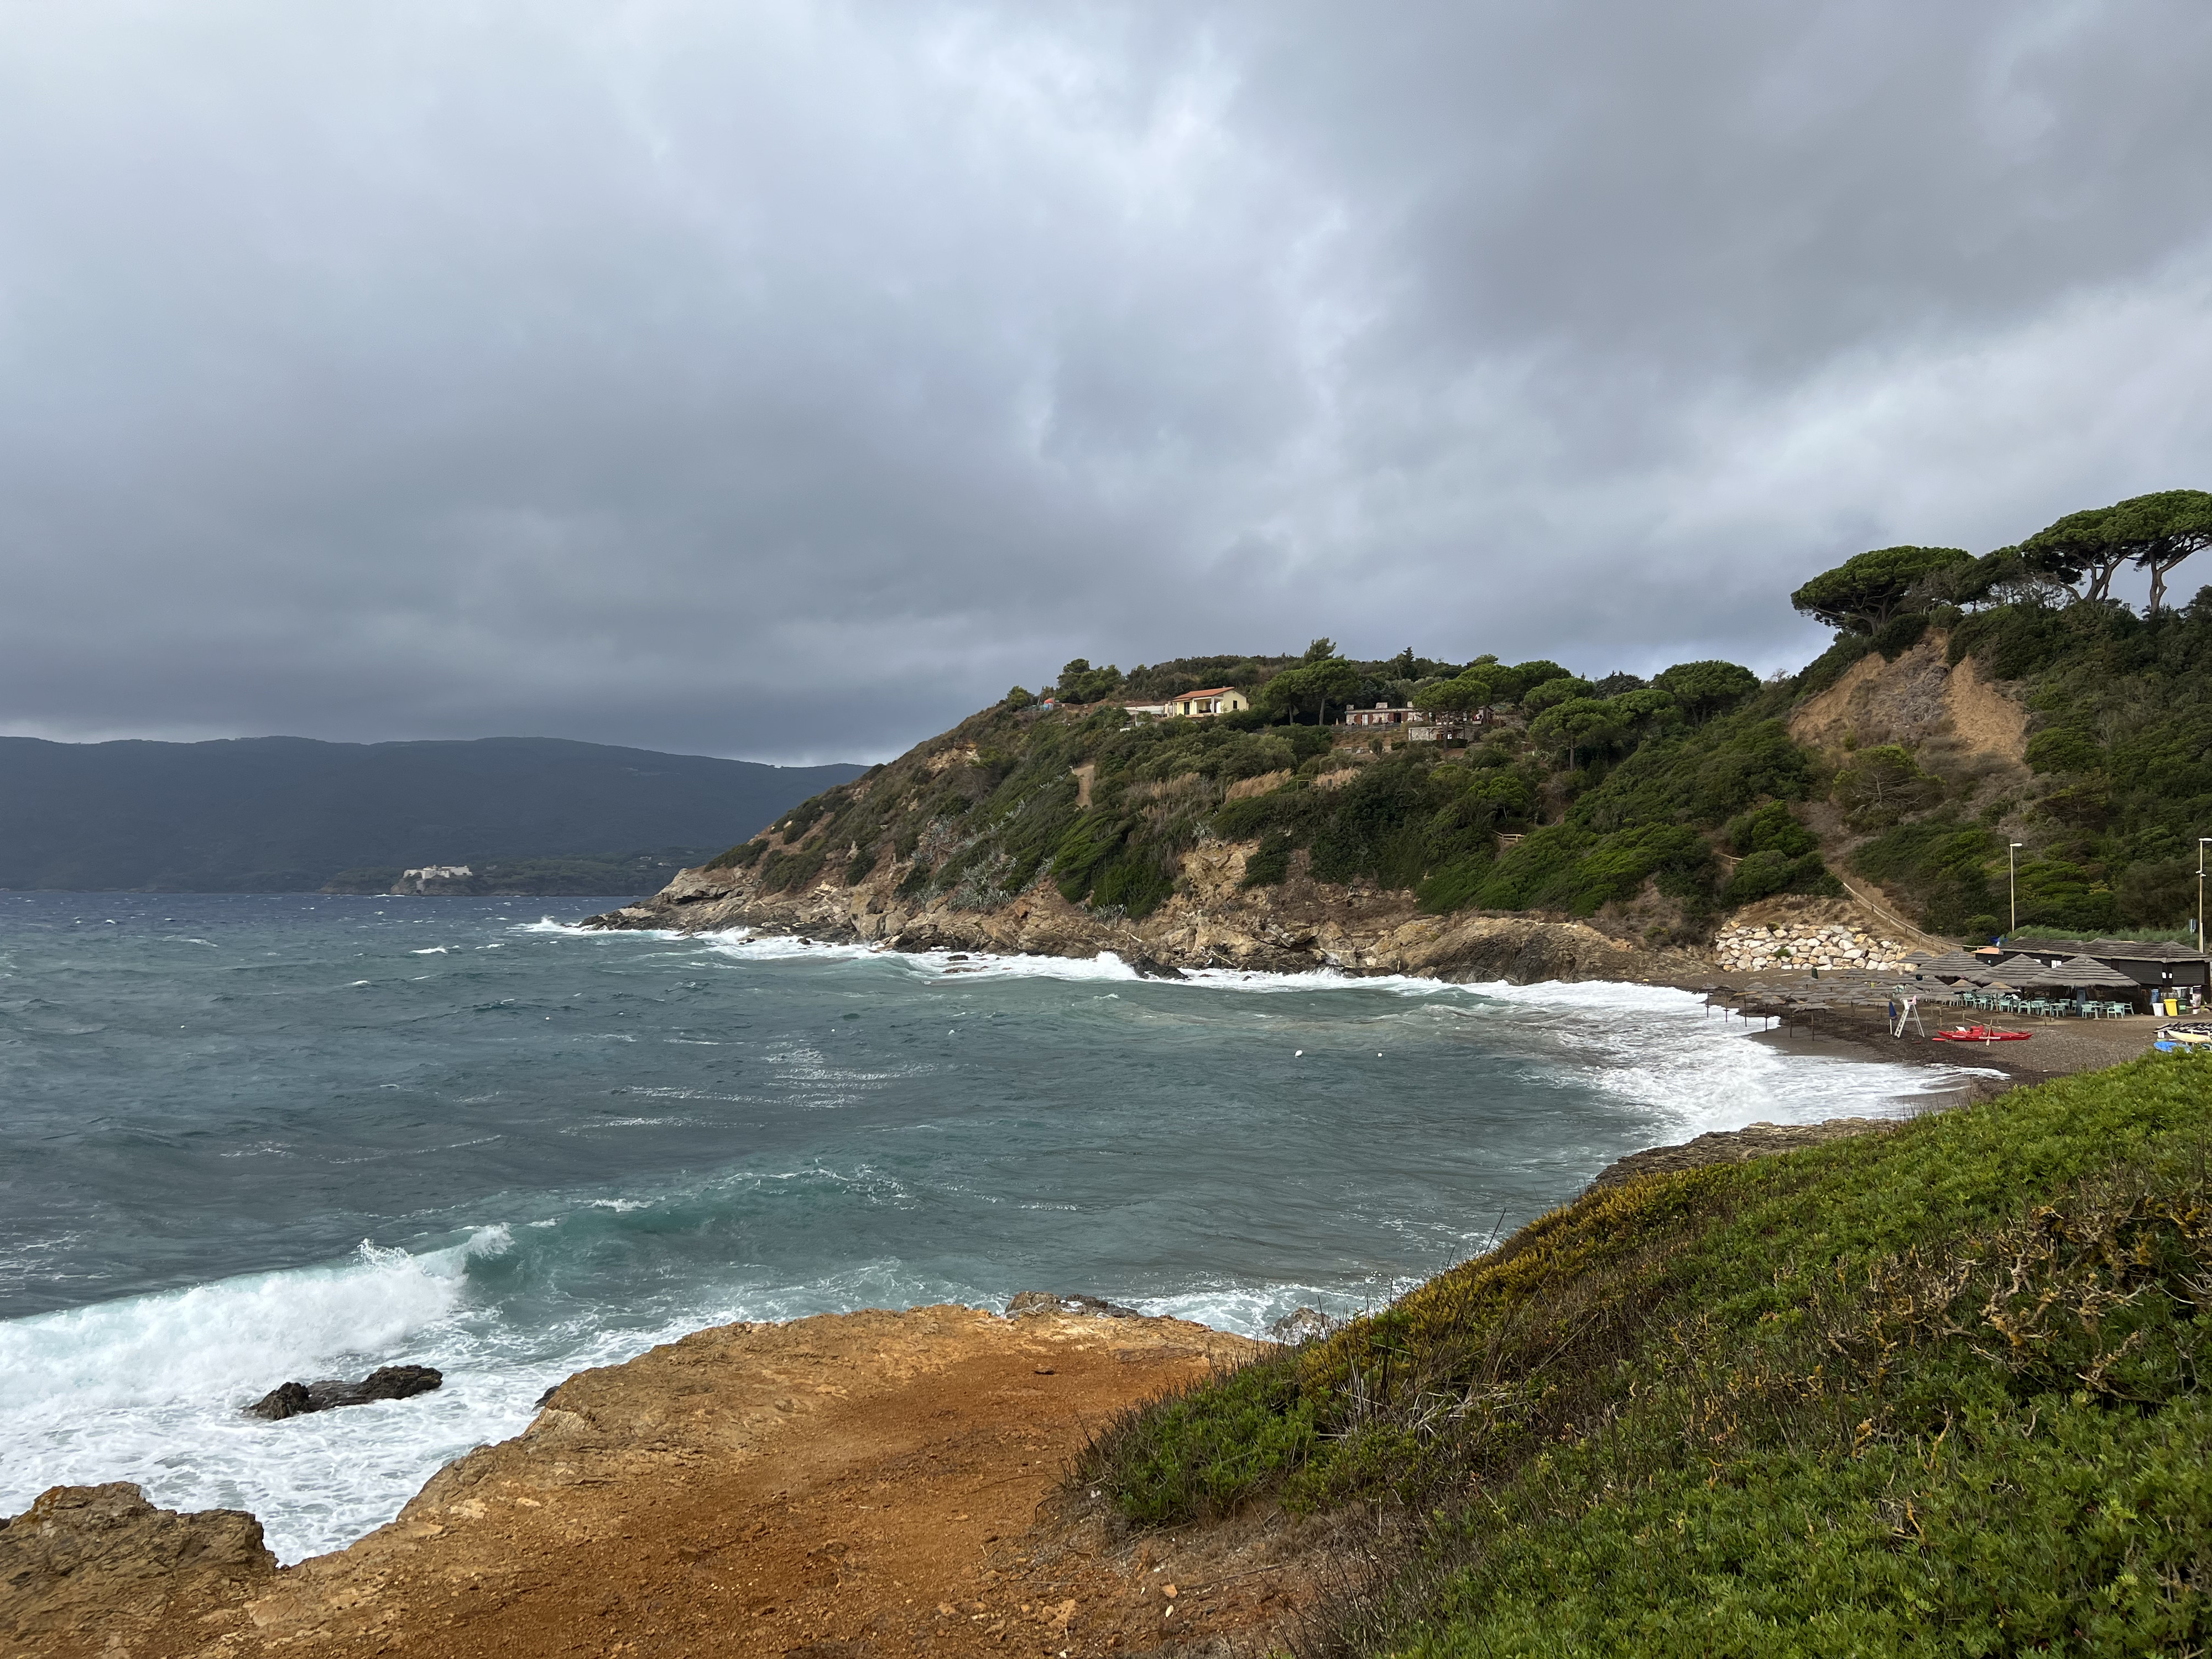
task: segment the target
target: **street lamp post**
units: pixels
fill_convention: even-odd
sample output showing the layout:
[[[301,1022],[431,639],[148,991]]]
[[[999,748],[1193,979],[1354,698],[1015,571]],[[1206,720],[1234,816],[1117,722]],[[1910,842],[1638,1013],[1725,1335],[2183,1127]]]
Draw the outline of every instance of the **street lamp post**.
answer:
[[[2198,898],[2196,935],[2197,948],[2201,951],[2205,949],[2204,923],[2205,920],[2205,882],[2206,878],[2205,850],[2208,844],[2212,844],[2212,837],[2200,836],[2197,840],[2199,849],[2199,869],[2197,872]]]
[[[2017,933],[2016,854],[2024,844],[2012,842],[2008,846],[2008,893],[2010,913],[2010,933]]]

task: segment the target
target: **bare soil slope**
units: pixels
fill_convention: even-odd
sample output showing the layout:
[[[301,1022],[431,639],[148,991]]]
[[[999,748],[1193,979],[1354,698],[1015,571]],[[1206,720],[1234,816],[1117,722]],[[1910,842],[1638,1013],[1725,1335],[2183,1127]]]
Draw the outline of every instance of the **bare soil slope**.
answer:
[[[1953,668],[1946,664],[1948,635],[1931,628],[1914,647],[1892,661],[1872,651],[1850,666],[1832,687],[1804,700],[1787,718],[1791,736],[1811,747],[1838,755],[1845,748],[1894,743],[1917,749],[1934,739],[2012,766],[2024,765],[2028,710],[1985,677],[1978,663],[1971,657]]]

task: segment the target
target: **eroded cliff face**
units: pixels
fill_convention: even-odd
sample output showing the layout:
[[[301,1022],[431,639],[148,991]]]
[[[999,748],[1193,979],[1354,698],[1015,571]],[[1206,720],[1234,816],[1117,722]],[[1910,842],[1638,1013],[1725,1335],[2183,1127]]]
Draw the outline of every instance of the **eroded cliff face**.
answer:
[[[1875,651],[1857,660],[1832,686],[1801,702],[1786,719],[1793,738],[1835,758],[1850,747],[1895,743],[1941,757],[1972,757],[1993,771],[2002,768],[2009,780],[2025,780],[2025,748],[2030,716],[2027,708],[1990,678],[1980,663],[1971,656],[1954,666],[1948,662],[1948,632],[1933,627],[1911,648],[1891,661]]]
[[[1143,971],[1211,967],[1295,973],[1329,969],[1359,975],[1404,974],[1461,981],[1579,980],[1669,981],[1710,969],[1710,963],[1692,951],[1645,949],[1583,923],[1484,915],[1425,915],[1407,893],[1322,884],[1297,873],[1273,887],[1241,886],[1255,843],[1206,842],[1183,855],[1176,893],[1154,913],[1138,921],[1071,903],[1043,879],[1000,906],[964,908],[952,894],[908,901],[897,891],[907,866],[888,866],[853,885],[825,880],[798,891],[767,892],[748,869],[687,869],[653,899],[591,919],[593,927],[702,933],[741,928],[833,942],[868,942],[898,950],[1025,953],[1086,958],[1110,951]]]

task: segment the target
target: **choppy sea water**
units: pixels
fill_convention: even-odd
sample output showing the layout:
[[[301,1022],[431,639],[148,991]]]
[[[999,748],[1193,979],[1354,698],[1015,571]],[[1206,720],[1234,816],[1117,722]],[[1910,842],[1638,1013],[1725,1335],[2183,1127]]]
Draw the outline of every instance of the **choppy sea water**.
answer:
[[[1118,963],[912,956],[740,938],[583,933],[570,924],[606,902],[447,899],[0,895],[0,1515],[56,1484],[131,1479],[165,1506],[250,1508],[284,1560],[341,1546],[389,1518],[442,1462],[524,1427],[547,1384],[710,1323],[943,1301],[994,1306],[1024,1288],[1083,1291],[1253,1334],[1302,1304],[1340,1312],[1376,1304],[1574,1194],[1611,1158],[1713,1128],[1900,1109],[1942,1073],[1775,1051],[1677,991],[1617,985],[1512,987],[1209,973],[1187,982],[1139,981]],[[240,1408],[284,1379],[352,1375],[404,1359],[446,1371],[436,1395],[267,1424]]]

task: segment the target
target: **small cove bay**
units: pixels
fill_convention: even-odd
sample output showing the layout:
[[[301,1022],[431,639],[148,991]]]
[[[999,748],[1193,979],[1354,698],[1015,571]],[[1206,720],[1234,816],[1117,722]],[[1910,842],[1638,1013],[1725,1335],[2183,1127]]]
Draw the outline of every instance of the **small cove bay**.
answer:
[[[13,894],[0,904],[0,1514],[55,1484],[135,1480],[161,1505],[251,1509],[284,1560],[341,1546],[391,1517],[442,1462],[524,1427],[548,1384],[709,1324],[947,1300],[994,1307],[1020,1289],[1077,1290],[1254,1334],[1301,1305],[1340,1313],[1376,1304],[1573,1194],[1614,1157],[1716,1128],[1904,1109],[1943,1073],[1778,1050],[1674,990],[1620,985],[1482,986],[1211,974],[1182,983],[1138,980],[1117,963],[915,957],[777,939],[580,933],[572,920],[616,902],[520,900]],[[435,1395],[269,1424],[240,1408],[282,1381],[350,1375],[398,1360],[439,1365],[447,1382]]]

